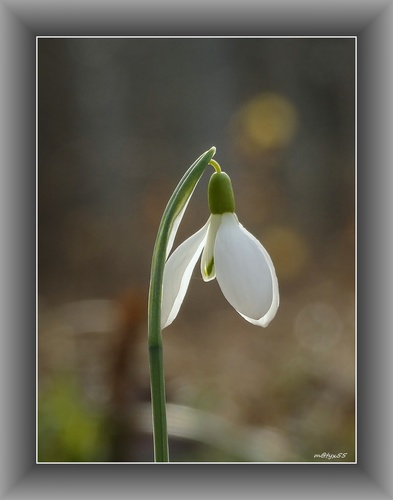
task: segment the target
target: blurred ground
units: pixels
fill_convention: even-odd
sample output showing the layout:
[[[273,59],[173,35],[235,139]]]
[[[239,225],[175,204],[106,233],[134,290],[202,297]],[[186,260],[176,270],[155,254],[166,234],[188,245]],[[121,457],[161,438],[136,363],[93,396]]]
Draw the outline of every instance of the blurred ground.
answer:
[[[39,290],[38,366],[39,384],[39,461],[152,461],[146,308],[151,256],[158,224],[167,201],[183,172],[204,151],[216,145],[216,159],[233,180],[239,221],[264,243],[276,266],[282,301],[277,316],[266,330],[247,324],[224,299],[216,282],[203,283],[197,267],[179,317],[163,334],[172,461],[218,462],[320,461],[314,454],[347,452],[344,462],[355,460],[355,135],[355,43],[353,39],[47,39],[38,40],[39,127],[38,212],[39,259],[38,266]],[[208,216],[206,190],[209,174],[205,174],[194,194],[177,236],[177,243],[203,225]]]

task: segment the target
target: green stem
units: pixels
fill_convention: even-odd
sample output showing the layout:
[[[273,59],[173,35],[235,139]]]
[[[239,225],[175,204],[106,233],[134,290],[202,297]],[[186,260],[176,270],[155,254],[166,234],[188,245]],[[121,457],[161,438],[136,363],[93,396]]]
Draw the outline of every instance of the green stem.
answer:
[[[215,153],[216,149],[212,147],[195,161],[183,176],[171,197],[164,211],[158,231],[153,253],[151,271],[148,307],[148,335],[150,370],[150,375],[153,423],[154,457],[156,462],[169,462],[166,414],[165,381],[164,377],[161,326],[161,309],[163,276],[169,239],[176,220],[182,215],[182,211],[189,199],[196,185]]]
[[[165,386],[163,362],[163,352],[161,341],[159,345],[149,345],[150,367],[151,387],[153,422],[154,450],[154,460],[157,462],[169,462],[167,429],[165,405]]]
[[[216,161],[212,159],[211,161],[210,159],[209,165],[213,166],[217,173],[221,173],[221,169],[220,165]]]

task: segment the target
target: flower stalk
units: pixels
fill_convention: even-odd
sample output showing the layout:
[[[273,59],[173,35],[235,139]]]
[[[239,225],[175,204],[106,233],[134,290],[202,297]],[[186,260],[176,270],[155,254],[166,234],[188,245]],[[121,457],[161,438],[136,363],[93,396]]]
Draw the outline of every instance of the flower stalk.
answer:
[[[163,278],[166,259],[170,251],[182,217],[192,194],[205,169],[212,160],[216,150],[213,146],[198,158],[187,171],[179,182],[164,211],[159,227],[153,252],[148,304],[148,338],[153,424],[154,458],[155,462],[169,462],[168,439],[166,415],[166,403],[164,369],[163,358],[161,312],[163,289]]]
[[[149,294],[148,317],[148,333],[153,421],[154,455],[156,462],[169,462],[162,340],[161,331],[172,323],[177,316],[186,294],[195,265],[201,256],[201,274],[204,281],[217,280],[223,294],[236,311],[248,322],[265,328],[275,316],[279,305],[279,291],[277,277],[273,263],[267,251],[255,237],[241,225],[236,215],[234,195],[230,178],[212,158],[215,153],[214,147],[199,157],[185,174],[176,188],[167,205],[159,227],[153,254]],[[174,252],[170,255],[176,233],[191,196],[207,165],[211,165],[215,170],[210,179],[208,189],[208,201],[210,216],[204,226],[178,246]]]

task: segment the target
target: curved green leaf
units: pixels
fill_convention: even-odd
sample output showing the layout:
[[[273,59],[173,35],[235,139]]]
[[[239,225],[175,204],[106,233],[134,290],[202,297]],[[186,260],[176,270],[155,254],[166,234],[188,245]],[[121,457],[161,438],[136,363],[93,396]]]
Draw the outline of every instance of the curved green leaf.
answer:
[[[213,146],[195,161],[183,176],[172,195],[164,211],[159,227],[153,252],[149,292],[148,315],[148,334],[150,369],[151,389],[153,421],[154,455],[156,462],[169,462],[166,414],[165,385],[163,362],[161,327],[161,311],[163,276],[166,259],[173,243],[175,235],[189,200],[205,169],[214,155],[216,150]]]
[[[160,331],[160,314],[157,316],[157,307],[161,309],[162,289],[163,275],[166,258],[168,254],[183,213],[192,194],[205,169],[216,152],[216,148],[212,147],[197,159],[186,172],[175,189],[164,211],[159,227],[153,252],[149,294],[149,345],[156,343],[158,334]]]

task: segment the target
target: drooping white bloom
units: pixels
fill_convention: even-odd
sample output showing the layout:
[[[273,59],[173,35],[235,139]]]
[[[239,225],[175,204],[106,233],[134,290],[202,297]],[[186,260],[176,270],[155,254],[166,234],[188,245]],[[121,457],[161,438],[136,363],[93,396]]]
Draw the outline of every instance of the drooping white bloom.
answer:
[[[240,224],[234,210],[234,202],[210,200],[217,195],[212,188],[209,192],[209,202],[212,213],[207,222],[203,227],[179,246],[167,260],[164,271],[161,322],[162,329],[171,324],[176,317],[186,294],[194,268],[201,254],[201,271],[204,282],[216,278],[225,297],[240,315],[252,324],[266,327],[276,314],[279,304],[279,294],[277,278],[271,258],[260,242]],[[227,174],[219,173],[212,176],[223,175]]]

